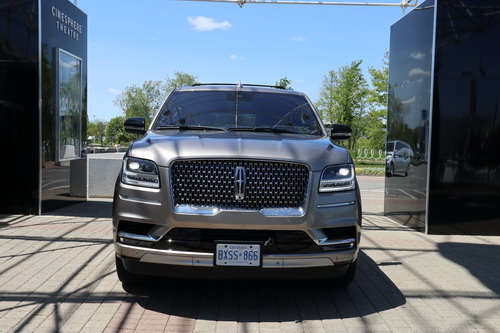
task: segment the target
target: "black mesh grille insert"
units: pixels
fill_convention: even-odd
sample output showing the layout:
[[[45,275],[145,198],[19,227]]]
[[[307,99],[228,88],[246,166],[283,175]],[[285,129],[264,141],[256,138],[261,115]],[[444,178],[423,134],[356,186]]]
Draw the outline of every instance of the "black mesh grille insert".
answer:
[[[267,208],[298,208],[303,206],[306,196],[309,178],[309,170],[307,166],[300,164],[278,162],[235,160],[184,160],[173,163],[170,174],[175,203],[181,205],[208,206],[226,209],[248,209],[257,210]],[[238,180],[244,179],[243,198],[237,198],[236,179],[235,175],[237,166],[244,168],[245,176]]]
[[[153,245],[155,248],[182,251],[191,251],[213,253],[215,241],[232,241],[261,242],[263,245],[263,252],[266,254],[317,253],[322,251],[306,233],[302,231],[251,230],[239,230],[209,229],[174,228],[157,243]]]
[[[321,230],[325,233],[325,234],[329,240],[336,240],[352,238],[356,238],[356,227],[352,226],[353,227],[348,227],[326,228]]]
[[[118,228],[118,232],[122,231],[134,234],[143,235],[147,235],[151,229],[154,225],[154,224],[139,223],[135,222],[125,221],[119,221]]]

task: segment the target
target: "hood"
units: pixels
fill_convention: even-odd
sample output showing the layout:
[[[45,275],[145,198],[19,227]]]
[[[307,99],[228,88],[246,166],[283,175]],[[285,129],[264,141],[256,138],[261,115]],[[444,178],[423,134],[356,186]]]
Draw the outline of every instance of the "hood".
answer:
[[[155,161],[159,166],[168,167],[175,159],[251,159],[296,162],[309,165],[312,171],[322,171],[327,165],[351,163],[351,158],[346,149],[334,145],[328,137],[310,137],[305,135],[243,132],[219,132],[185,131],[172,130],[159,132],[150,132],[144,137],[132,144],[128,152],[127,156]]]

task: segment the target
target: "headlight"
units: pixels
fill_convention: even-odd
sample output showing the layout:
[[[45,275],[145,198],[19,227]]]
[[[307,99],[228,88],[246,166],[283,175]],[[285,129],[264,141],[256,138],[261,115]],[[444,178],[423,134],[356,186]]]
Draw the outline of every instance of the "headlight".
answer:
[[[130,158],[125,158],[123,165],[122,178],[122,183],[133,185],[146,187],[153,188],[159,188],[160,186],[159,178],[158,173],[158,168],[154,162],[140,159]]]
[[[347,164],[341,165],[330,166],[325,169],[322,174],[319,187],[319,192],[327,192],[340,191],[353,190],[355,187],[355,177],[354,166],[351,164]]]

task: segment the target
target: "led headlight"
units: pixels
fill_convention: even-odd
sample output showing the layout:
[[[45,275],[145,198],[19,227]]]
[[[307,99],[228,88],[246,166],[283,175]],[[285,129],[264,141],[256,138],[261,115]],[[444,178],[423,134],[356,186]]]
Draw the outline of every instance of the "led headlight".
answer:
[[[346,164],[344,165],[336,165],[325,168],[322,174],[319,187],[319,192],[327,192],[340,191],[353,190],[355,187],[355,177],[354,166],[351,164]]]
[[[159,178],[158,173],[158,168],[154,162],[140,159],[130,158],[125,158],[123,165],[122,178],[122,183],[133,185],[146,187],[153,188],[159,188],[160,186]]]

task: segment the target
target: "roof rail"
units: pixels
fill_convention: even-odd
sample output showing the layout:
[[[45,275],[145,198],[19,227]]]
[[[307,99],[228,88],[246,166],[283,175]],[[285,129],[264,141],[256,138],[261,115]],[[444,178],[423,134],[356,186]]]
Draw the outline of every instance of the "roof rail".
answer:
[[[271,85],[251,84],[231,83],[195,83],[191,85],[194,86],[207,86],[211,85],[222,86],[236,86],[243,87],[247,86],[256,87],[265,87],[270,88],[281,89],[286,90],[286,88],[282,86],[276,85]]]

